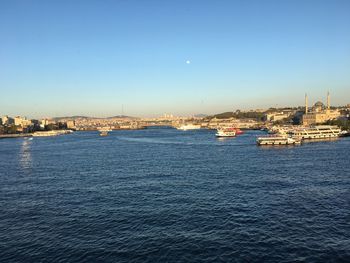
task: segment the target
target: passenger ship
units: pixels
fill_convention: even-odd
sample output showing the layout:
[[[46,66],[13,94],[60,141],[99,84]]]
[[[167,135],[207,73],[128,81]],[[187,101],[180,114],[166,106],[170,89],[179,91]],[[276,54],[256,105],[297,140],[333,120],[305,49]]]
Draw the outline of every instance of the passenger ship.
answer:
[[[295,130],[291,132],[291,134],[293,138],[306,139],[317,139],[332,138],[336,138],[340,136],[341,131],[337,126],[323,125],[321,126],[317,126],[301,128]]]
[[[226,128],[222,129],[218,129],[216,135],[218,137],[235,137],[236,135],[236,129],[234,128]]]
[[[260,145],[293,145],[300,144],[301,142],[301,140],[294,138],[289,137],[284,135],[271,135],[273,136],[268,136],[258,137],[257,140],[257,144]]]
[[[176,128],[179,130],[184,130],[182,131],[190,130],[201,129],[201,126],[200,125],[190,124],[186,124],[182,125]]]
[[[37,131],[32,134],[33,137],[48,137],[61,135],[66,134],[72,133],[74,131],[70,130],[53,130],[49,131]]]

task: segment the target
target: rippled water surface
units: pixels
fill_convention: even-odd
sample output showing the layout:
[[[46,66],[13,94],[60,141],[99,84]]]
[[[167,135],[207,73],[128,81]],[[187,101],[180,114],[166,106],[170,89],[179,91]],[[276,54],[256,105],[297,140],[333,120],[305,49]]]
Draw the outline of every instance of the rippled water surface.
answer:
[[[114,131],[107,137],[99,137],[97,132],[79,132],[61,137],[22,139],[0,139],[0,262],[306,262],[350,262],[350,137],[332,141],[307,143],[293,147],[257,147],[254,141],[259,131],[250,131],[236,138],[220,140],[216,139],[213,131],[204,130],[183,132],[168,128],[152,128],[138,131]]]

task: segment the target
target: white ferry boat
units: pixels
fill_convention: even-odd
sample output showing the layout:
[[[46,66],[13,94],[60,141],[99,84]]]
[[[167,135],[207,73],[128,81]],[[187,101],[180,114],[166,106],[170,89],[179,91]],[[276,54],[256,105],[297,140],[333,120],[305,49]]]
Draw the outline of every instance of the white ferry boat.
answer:
[[[258,137],[257,140],[257,144],[260,145],[293,145],[300,144],[301,142],[301,140],[295,139],[287,136],[281,135],[277,135],[275,136],[268,136]]]
[[[183,131],[190,130],[201,129],[201,125],[189,124],[186,124],[182,125],[176,128],[179,130],[185,130]]]
[[[332,138],[336,138],[340,136],[341,132],[340,128],[336,126],[324,125],[318,125],[320,126],[305,127],[297,129],[292,131],[291,134],[293,138],[306,139],[317,139]]]
[[[235,137],[236,135],[236,131],[233,129],[218,129],[216,135],[218,137]]]
[[[45,137],[56,136],[66,134],[72,133],[74,131],[70,130],[54,130],[50,131],[37,131],[32,134],[33,137]]]
[[[275,134],[286,135],[292,131],[293,129],[293,127],[291,126],[272,126],[268,131],[269,134]]]

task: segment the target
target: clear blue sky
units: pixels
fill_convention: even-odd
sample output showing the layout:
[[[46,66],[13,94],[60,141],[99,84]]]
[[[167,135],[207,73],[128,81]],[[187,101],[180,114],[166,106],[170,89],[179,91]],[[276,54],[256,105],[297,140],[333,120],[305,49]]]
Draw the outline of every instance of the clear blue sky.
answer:
[[[326,91],[330,90],[333,104],[343,105],[350,102],[350,0],[278,0],[206,1],[202,0],[144,1],[123,0],[79,1],[58,0],[54,1],[2,0],[0,6],[0,115],[26,115],[30,117],[73,115],[107,116],[121,114],[123,104],[124,114],[138,116],[153,116],[165,113],[181,114],[216,113],[237,109],[264,108],[272,106],[302,106],[305,92],[309,95],[310,103],[319,100],[325,101]]]

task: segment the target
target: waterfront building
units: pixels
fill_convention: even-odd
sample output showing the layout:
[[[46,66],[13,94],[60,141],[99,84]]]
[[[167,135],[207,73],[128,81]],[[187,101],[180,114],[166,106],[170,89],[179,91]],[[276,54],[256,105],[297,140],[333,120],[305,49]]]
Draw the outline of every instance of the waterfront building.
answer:
[[[21,125],[22,123],[22,118],[20,116],[16,116],[14,119],[14,124],[17,126],[23,126]]]
[[[254,128],[258,126],[258,122],[256,120],[252,119],[238,119],[231,117],[232,118],[220,119],[215,117],[213,118],[212,118],[206,126],[210,129],[216,129],[226,127],[233,127],[247,129]]]
[[[158,118],[161,120],[171,120],[176,118],[172,115],[174,114],[166,114],[166,113],[162,116]]]
[[[75,121],[73,120],[69,120],[65,123],[67,124],[67,128],[70,129],[75,129],[76,128],[75,123]]]
[[[273,122],[282,120],[287,118],[291,116],[294,112],[295,111],[282,111],[280,112],[274,112],[265,114],[264,118],[265,118],[266,121],[271,121]]]
[[[19,126],[23,128],[30,126],[32,124],[31,120],[29,120],[26,118],[25,117],[23,118],[19,116],[16,116],[14,119],[14,124],[17,126]]]
[[[7,116],[3,116],[2,119],[2,123],[3,125],[7,125],[14,124],[14,119],[6,115]]]
[[[339,117],[341,115],[339,111],[340,110],[331,110],[330,107],[330,95],[328,91],[327,98],[327,103],[326,107],[322,102],[319,101],[314,104],[310,111],[309,112],[308,102],[308,98],[306,94],[305,97],[305,113],[303,114],[302,121],[303,125],[309,125],[323,123],[329,120],[335,119]]]
[[[45,126],[49,124],[49,120],[47,119],[42,119],[40,122],[40,127],[44,129],[45,127]]]

